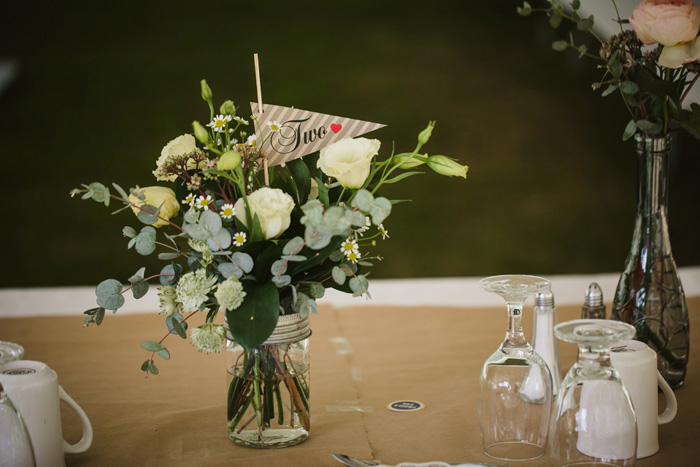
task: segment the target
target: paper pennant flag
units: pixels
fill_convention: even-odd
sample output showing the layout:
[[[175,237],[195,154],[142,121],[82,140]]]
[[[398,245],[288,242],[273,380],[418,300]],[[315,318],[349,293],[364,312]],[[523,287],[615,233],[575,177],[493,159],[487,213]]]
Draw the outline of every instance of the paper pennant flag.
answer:
[[[264,112],[258,116],[256,138],[259,142],[270,136],[262,148],[268,159],[268,166],[278,165],[304,156],[317,151],[341,139],[359,136],[380,128],[386,125],[324,114],[293,108],[264,104]],[[277,122],[280,126],[280,130],[272,133],[267,122]],[[251,108],[254,115],[258,113],[258,103],[251,103]]]

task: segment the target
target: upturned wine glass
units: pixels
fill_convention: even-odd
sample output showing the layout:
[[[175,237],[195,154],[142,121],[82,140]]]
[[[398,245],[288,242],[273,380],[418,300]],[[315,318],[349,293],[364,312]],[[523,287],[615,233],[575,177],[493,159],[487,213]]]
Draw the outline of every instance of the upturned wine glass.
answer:
[[[35,467],[35,460],[31,443],[28,432],[19,413],[5,392],[1,383],[0,386],[0,467]],[[24,349],[21,345],[10,342],[0,341],[0,372],[4,364],[21,359],[24,354]]]
[[[558,339],[579,345],[578,360],[567,373],[557,397],[550,427],[550,453],[553,464],[559,466],[611,466],[626,467],[635,464],[637,437],[636,417],[628,392],[610,360],[610,349],[613,344],[633,338],[635,334],[635,327],[618,321],[597,319],[581,319],[562,323],[554,326],[554,333]]]
[[[24,353],[24,348],[20,345],[15,343],[4,341],[0,341],[0,367],[4,364],[13,361],[19,360],[23,357]]]
[[[522,326],[522,314],[524,303],[531,294],[550,291],[550,281],[541,277],[522,275],[505,275],[486,278],[480,281],[480,286],[486,291],[498,294],[506,300],[508,312],[508,324],[505,339],[498,349],[484,364],[480,379],[479,418],[484,452],[491,457],[504,460],[531,460],[542,456],[546,449],[550,415],[552,403],[552,378],[546,363],[533,349],[524,336]]]

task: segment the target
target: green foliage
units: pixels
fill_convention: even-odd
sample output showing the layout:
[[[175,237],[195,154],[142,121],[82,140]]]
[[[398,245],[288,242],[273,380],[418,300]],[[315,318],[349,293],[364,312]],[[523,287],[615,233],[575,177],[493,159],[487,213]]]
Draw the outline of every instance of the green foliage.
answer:
[[[256,282],[247,280],[242,282],[246,294],[246,298],[238,309],[226,311],[226,319],[234,339],[246,349],[250,349],[259,346],[268,338],[275,328],[279,317],[279,296],[276,285],[270,281],[261,285]]]
[[[97,304],[101,307],[106,309],[115,311],[124,305],[125,299],[121,294],[123,287],[120,282],[114,279],[107,279],[99,284],[96,289]]]

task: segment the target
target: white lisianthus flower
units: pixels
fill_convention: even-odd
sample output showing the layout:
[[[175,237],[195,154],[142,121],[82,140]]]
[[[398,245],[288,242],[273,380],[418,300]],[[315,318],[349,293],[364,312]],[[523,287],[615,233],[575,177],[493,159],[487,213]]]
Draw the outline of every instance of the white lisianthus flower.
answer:
[[[665,46],[660,55],[658,61],[659,64],[665,67],[675,69],[682,67],[685,63],[689,63],[694,61],[700,59],[700,36],[692,41],[683,43],[673,46]]]
[[[322,149],[316,166],[330,177],[336,178],[341,185],[346,188],[357,189],[361,188],[369,175],[372,158],[377,155],[381,144],[378,139],[357,138],[353,139],[345,138]]]
[[[243,285],[236,277],[232,276],[227,279],[218,285],[217,289],[214,294],[215,297],[221,308],[225,310],[233,310],[238,308],[243,302],[246,293],[243,289]]]
[[[175,313],[180,312],[180,304],[177,300],[177,296],[175,287],[168,285],[166,285],[159,288],[158,294],[160,302],[160,310],[159,314],[164,314],[169,317]]]
[[[294,202],[293,198],[278,188],[263,187],[247,196],[248,205],[251,217],[258,216],[264,240],[275,238],[282,234],[290,226],[291,220],[291,213],[294,208]],[[247,228],[246,207],[244,198],[239,198],[236,202],[234,208],[236,216]]]
[[[190,134],[184,134],[172,140],[162,149],[161,154],[156,163],[156,164],[159,169],[169,156],[181,156],[193,152],[196,147],[196,142],[194,137]],[[177,175],[164,176],[159,173],[158,169],[152,172],[158,181],[169,181],[171,182],[177,179]]]
[[[204,352],[208,354],[214,352],[219,353],[223,347],[225,335],[225,330],[223,326],[212,323],[206,323],[190,331],[190,338],[193,346],[195,346],[199,352]]]
[[[205,269],[201,268],[194,272],[187,273],[181,277],[177,285],[176,290],[177,299],[182,305],[185,310],[192,311],[199,309],[200,305],[207,299],[207,295],[211,290],[217,281],[216,277],[208,277]]]

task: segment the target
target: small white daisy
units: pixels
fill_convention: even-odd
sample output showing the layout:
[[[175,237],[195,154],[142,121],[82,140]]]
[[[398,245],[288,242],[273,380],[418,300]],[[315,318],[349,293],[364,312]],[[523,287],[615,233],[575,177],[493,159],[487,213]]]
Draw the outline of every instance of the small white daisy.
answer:
[[[353,251],[346,255],[348,260],[352,262],[353,263],[357,263],[361,257],[361,255],[359,251]]]
[[[232,240],[235,246],[239,247],[243,245],[246,241],[246,234],[243,232],[237,232],[233,235]]]
[[[359,251],[359,247],[356,240],[348,238],[343,242],[341,244],[341,250],[345,255],[349,257],[350,254]]]
[[[247,120],[243,119],[242,118],[238,116],[234,116],[233,119],[245,125],[247,125],[250,123]]]
[[[281,126],[279,122],[277,121],[268,121],[267,124],[270,129],[272,132],[279,131],[281,128]]]
[[[200,195],[197,199],[194,206],[195,207],[199,209],[205,210],[209,210],[210,209],[210,205],[212,200],[210,194],[205,197]]]
[[[365,225],[364,225],[354,231],[361,235],[360,236],[370,228],[372,224],[371,225],[371,220],[369,216],[366,216],[365,219]]]
[[[256,147],[257,145],[257,140],[256,135],[251,135],[247,138],[246,143],[249,146]]]
[[[378,228],[382,236],[382,240],[383,239],[389,238],[388,230],[387,230],[383,227],[383,223],[378,226]]]
[[[225,219],[231,219],[235,214],[235,209],[233,205],[231,204],[224,204],[221,208],[220,213],[221,217]]]
[[[206,125],[210,127],[215,130],[213,131],[221,132],[225,131],[226,124],[232,120],[230,115],[223,116],[225,115],[217,115],[211,122]]]
[[[182,204],[185,204],[190,206],[191,208],[194,204],[196,199],[196,195],[193,193],[189,193],[187,197],[182,201]]]

